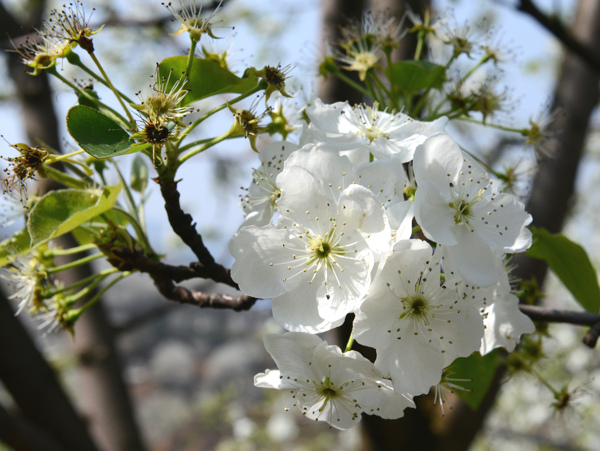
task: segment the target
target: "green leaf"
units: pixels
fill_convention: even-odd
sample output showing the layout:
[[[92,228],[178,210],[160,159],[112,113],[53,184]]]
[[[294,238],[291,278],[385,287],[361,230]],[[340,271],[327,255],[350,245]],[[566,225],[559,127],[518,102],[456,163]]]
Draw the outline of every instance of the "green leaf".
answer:
[[[394,90],[406,93],[413,93],[430,87],[436,89],[440,89],[445,81],[445,68],[441,66],[428,61],[399,61],[391,65],[386,68],[386,74],[392,85]]]
[[[97,110],[99,109],[98,104],[83,94],[77,92],[78,100],[79,105],[87,106]],[[98,95],[92,87],[83,87],[83,91],[88,94],[94,99],[99,100]]]
[[[454,389],[454,393],[467,403],[473,410],[477,409],[483,400],[494,378],[495,373],[499,363],[498,355],[501,350],[497,349],[482,357],[478,352],[473,353],[470,357],[456,359],[449,369],[449,382],[468,389],[469,391]],[[468,379],[468,381],[457,381],[453,382],[452,379]]]
[[[121,189],[121,185],[106,188],[101,192],[73,189],[52,191],[41,198],[32,209],[28,217],[27,228],[31,237],[31,248],[73,230],[98,215],[107,211],[112,208]]]
[[[125,154],[131,151],[132,143],[129,139],[129,134],[115,121],[98,110],[85,106],[79,105],[71,108],[67,114],[67,128],[72,137],[81,147],[85,151],[89,154],[97,158],[109,158]]]
[[[600,290],[596,272],[585,250],[578,244],[570,240],[562,234],[552,234],[544,229],[531,227],[533,235],[533,244],[525,253],[531,257],[545,261],[548,265],[583,308],[587,311],[593,313],[600,313]]]
[[[9,257],[16,257],[27,253],[30,248],[30,237],[27,229],[26,228],[17,232],[10,237],[0,242],[0,268],[11,262]]]
[[[189,91],[183,101],[183,106],[187,105],[195,101],[222,93],[235,93],[242,94],[257,86],[258,80],[257,76],[250,70],[242,79],[228,70],[211,61],[204,59],[194,58],[191,66],[189,79],[184,88]],[[174,85],[186,71],[188,58],[187,56],[175,56],[163,60],[159,65],[159,72],[160,76],[168,80],[167,87],[167,91],[171,89]]]

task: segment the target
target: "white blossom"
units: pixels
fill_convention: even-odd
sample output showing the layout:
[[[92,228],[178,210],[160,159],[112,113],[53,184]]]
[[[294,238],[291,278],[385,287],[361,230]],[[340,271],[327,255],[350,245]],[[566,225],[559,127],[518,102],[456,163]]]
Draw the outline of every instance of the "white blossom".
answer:
[[[500,278],[497,283],[489,287],[477,287],[465,282],[458,286],[464,300],[470,302],[474,307],[478,308],[483,319],[485,330],[479,352],[484,355],[499,347],[503,347],[510,352],[514,350],[519,341],[522,334],[535,332],[535,325],[531,319],[519,310],[519,300],[516,295],[512,293],[508,274],[503,260],[498,257],[497,264]]]
[[[316,98],[306,111],[310,121],[308,129],[315,141],[322,142],[341,150],[360,150],[371,153],[375,158],[381,159],[394,156],[404,163],[412,160],[415,149],[429,137],[436,133],[443,131],[447,122],[447,118],[443,117],[432,122],[423,122],[417,121],[402,113],[391,114],[385,111],[379,111],[377,102],[372,107],[360,105],[351,108],[347,103],[339,102],[328,106]]]
[[[277,141],[269,144],[259,150],[260,166],[253,170],[253,180],[246,195],[242,199],[242,204],[245,220],[242,226],[251,225],[260,226],[270,224],[277,209],[276,201],[280,198],[281,192],[276,183],[276,179],[283,169],[286,160],[292,152],[298,148],[298,145],[285,141]]]
[[[522,252],[531,245],[531,232],[525,227],[533,219],[524,209],[524,205],[513,195],[496,192],[487,173],[464,154],[450,136],[443,132],[428,138],[415,154],[414,171],[418,187],[415,197],[415,216],[426,237],[447,247],[448,256],[467,281],[479,286],[490,286],[500,279],[493,248],[508,253]]]
[[[464,357],[479,349],[483,332],[483,321],[474,307],[461,300],[456,286],[460,281],[456,278],[448,277],[441,283],[439,255],[432,255],[430,244],[419,240],[399,241],[382,265],[355,319],[353,335],[358,342],[375,348],[377,352],[376,366],[385,374],[391,377],[396,391],[416,395],[427,392],[431,387],[439,382],[443,369],[459,357]]]
[[[268,370],[255,376],[255,386],[283,390],[289,394],[290,407],[297,406],[306,417],[318,421],[324,421],[339,429],[349,429],[361,421],[361,413],[375,414],[387,419],[402,418],[405,407],[414,407],[412,400],[406,395],[399,394],[393,390],[391,383],[370,362],[354,350],[343,354],[339,347],[330,345],[314,335],[293,332],[282,335],[268,334],[264,336],[265,347],[277,364],[279,370]]]
[[[293,165],[283,171],[276,179],[282,192],[278,203],[280,216],[276,225],[242,227],[235,235],[229,245],[229,250],[236,260],[232,268],[232,277],[247,295],[264,298],[273,297],[273,313],[276,320],[287,330],[318,333],[340,325],[347,314],[357,308],[371,283],[371,272],[378,256],[374,250],[384,249],[389,245],[391,233],[381,205],[373,193],[363,186],[351,184],[335,196],[329,186],[302,167]]]
[[[14,291],[8,298],[18,300],[18,306],[15,315],[19,315],[24,310],[28,308],[37,306],[40,301],[39,296],[41,288],[41,283],[45,276],[38,268],[38,260],[31,256],[24,256],[11,258],[11,262],[0,273],[0,277],[6,280],[8,284]]]

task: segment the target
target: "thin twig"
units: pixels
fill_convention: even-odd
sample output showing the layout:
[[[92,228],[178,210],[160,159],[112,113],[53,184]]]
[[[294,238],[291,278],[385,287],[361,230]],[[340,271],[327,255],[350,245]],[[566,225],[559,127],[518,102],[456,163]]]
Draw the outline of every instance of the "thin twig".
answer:
[[[554,309],[537,306],[520,304],[519,306],[521,311],[535,321],[548,322],[556,322],[573,324],[578,325],[585,325],[592,326],[600,321],[600,314]]]
[[[591,326],[590,330],[583,338],[583,343],[590,348],[594,348],[600,334],[600,314],[553,309],[536,306],[520,304],[519,307],[521,311],[535,321],[547,322],[565,323],[586,326]]]
[[[249,310],[258,299],[245,295],[234,296],[218,293],[206,293],[189,289],[176,285],[170,280],[158,277],[153,277],[154,283],[163,296],[171,300],[184,304],[188,304],[195,305],[201,308],[230,309],[237,311],[242,311]]]
[[[529,15],[552,34],[568,49],[584,60],[591,68],[600,73],[600,57],[590,46],[586,45],[579,40],[556,18],[545,15],[531,0],[521,0],[516,9]]]
[[[233,296],[217,293],[210,294],[176,285],[175,283],[200,277],[207,279],[206,267],[193,262],[188,266],[172,266],[145,256],[140,252],[134,252],[124,249],[113,252],[128,270],[137,270],[150,275],[159,291],[165,298],[184,304],[191,304],[203,308],[231,309],[237,311],[248,310],[253,306],[257,299],[246,295]]]
[[[154,180],[159,184],[162,196],[165,201],[165,208],[171,226],[173,230],[194,253],[198,259],[198,262],[193,264],[193,269],[198,277],[210,279],[214,281],[226,284],[236,289],[239,289],[238,285],[233,280],[230,274],[230,270],[217,263],[204,244],[201,236],[196,230],[192,217],[181,209],[180,202],[180,195],[177,189],[177,185],[178,181],[158,178]]]

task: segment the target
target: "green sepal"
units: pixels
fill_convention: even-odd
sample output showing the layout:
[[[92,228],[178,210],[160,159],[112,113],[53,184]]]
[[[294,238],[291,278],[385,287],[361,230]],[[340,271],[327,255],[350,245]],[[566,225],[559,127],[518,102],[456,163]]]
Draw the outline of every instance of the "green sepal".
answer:
[[[30,237],[27,229],[25,228],[15,233],[10,237],[0,242],[0,268],[11,262],[11,257],[14,258],[26,254],[30,248]]]

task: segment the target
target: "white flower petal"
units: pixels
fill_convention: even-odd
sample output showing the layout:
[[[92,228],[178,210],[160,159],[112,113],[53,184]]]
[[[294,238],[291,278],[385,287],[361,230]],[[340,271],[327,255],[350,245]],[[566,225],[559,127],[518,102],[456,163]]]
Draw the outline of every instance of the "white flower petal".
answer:
[[[239,284],[241,291],[248,295],[260,298],[274,297],[282,294],[296,282],[294,278],[287,284],[283,282],[287,275],[287,267],[292,260],[291,253],[284,246],[289,240],[288,231],[270,225],[263,227],[249,226],[241,229],[235,234],[229,244],[229,250],[235,261],[231,269],[231,275],[234,281]]]
[[[447,192],[450,183],[456,184],[458,178],[458,174],[462,167],[463,163],[463,157],[462,152],[459,147],[449,135],[445,133],[438,133],[427,139],[415,152],[413,169],[418,186],[420,187],[423,181],[429,181],[434,183],[441,192]]]
[[[444,246],[445,251],[453,266],[470,283],[478,286],[487,287],[497,282],[500,276],[496,262],[497,258],[490,247],[479,239],[477,235],[469,230],[465,225],[455,232],[459,242],[453,246]]]
[[[443,195],[435,184],[427,180],[421,182],[415,195],[414,206],[415,218],[425,234],[428,238],[435,241],[440,244],[451,246],[458,242],[455,233],[457,228],[454,217],[456,212],[448,206],[449,202]]]
[[[486,327],[484,337],[481,342],[480,354],[484,355],[499,347],[503,347],[510,352],[514,350],[522,334],[535,332],[535,325],[529,317],[521,312],[518,306],[519,302],[518,298],[512,294],[508,294],[498,299],[484,310],[484,323]]]
[[[421,341],[413,340],[407,343],[399,340],[396,344],[378,353],[375,364],[383,373],[391,376],[395,391],[399,393],[409,393],[414,396],[428,392],[432,386],[439,382],[445,365],[443,355],[440,349]]]

